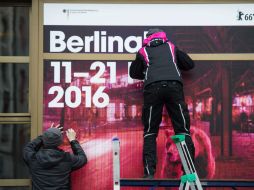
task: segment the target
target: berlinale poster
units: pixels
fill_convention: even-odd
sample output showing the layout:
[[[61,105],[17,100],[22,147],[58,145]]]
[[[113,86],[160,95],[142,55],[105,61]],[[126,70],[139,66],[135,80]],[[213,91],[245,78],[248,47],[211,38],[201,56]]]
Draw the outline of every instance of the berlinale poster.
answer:
[[[63,4],[45,3],[44,9],[43,53],[61,53],[81,55],[90,54],[98,55],[102,59],[90,60],[67,59],[63,60],[44,60],[43,99],[43,130],[47,129],[51,122],[60,123],[65,129],[74,128],[78,133],[77,137],[88,156],[88,164],[72,174],[72,187],[77,190],[99,190],[112,189],[112,138],[117,136],[120,140],[120,166],[122,178],[140,178],[143,174],[142,161],[143,127],[141,122],[142,106],[142,81],[134,80],[128,76],[131,60],[120,59],[112,60],[103,59],[103,55],[117,54],[121,57],[126,54],[135,54],[142,45],[143,40],[148,29],[156,27],[162,29],[167,33],[168,39],[181,49],[190,54],[250,53],[254,51],[254,19],[253,4],[233,4],[229,5],[221,4],[159,4]],[[254,66],[253,61],[233,60],[195,60],[196,66],[193,70],[183,73],[185,96],[191,116],[191,133],[196,149],[196,168],[200,179],[253,179],[254,129]],[[170,119],[164,110],[157,143],[158,158],[156,178],[169,178],[178,179],[182,175],[180,161],[176,150],[169,137],[173,135],[172,127]],[[70,150],[66,138],[62,149]],[[126,187],[122,189],[138,189]]]

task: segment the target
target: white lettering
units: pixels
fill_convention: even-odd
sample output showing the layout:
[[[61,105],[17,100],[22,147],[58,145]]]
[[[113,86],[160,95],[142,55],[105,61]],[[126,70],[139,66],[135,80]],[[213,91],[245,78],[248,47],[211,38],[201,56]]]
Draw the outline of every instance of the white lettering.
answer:
[[[106,31],[102,31],[101,34],[101,52],[106,52],[106,46],[107,44],[106,38],[105,34],[106,36]]]
[[[60,52],[64,51],[66,47],[66,43],[64,42],[65,36],[65,34],[61,31],[50,31],[50,52]]]
[[[67,41],[67,47],[71,52],[75,53],[80,52],[83,48],[84,45],[83,42],[82,38],[78,37],[80,36],[71,36]]]
[[[95,31],[94,34],[94,52],[99,52],[100,50],[100,35],[98,31]]]
[[[109,36],[108,41],[108,52],[113,52],[114,42],[116,41],[118,44],[118,52],[123,52],[123,39],[119,36]]]
[[[94,37],[92,36],[85,36],[85,52],[91,52],[90,48],[91,46],[91,42],[94,41]]]
[[[149,31],[144,31],[144,33],[143,38],[146,39],[146,35],[148,32]]]
[[[143,36],[128,36],[124,38],[120,36],[108,36],[106,31],[94,31],[93,35],[89,36],[80,36],[74,35],[66,38],[64,31],[50,31],[50,52],[61,52],[68,51],[74,53],[86,52],[87,53],[93,52],[96,53],[113,53],[111,52],[121,53],[125,51],[130,53],[134,53],[138,51],[142,46],[142,41],[145,37],[147,31],[144,31]]]
[[[130,37],[127,37],[124,43],[124,44],[126,51],[131,52],[129,53],[134,53],[138,51],[141,47],[142,41],[142,37],[128,36]],[[130,44],[132,41],[136,43],[136,45],[133,49],[130,45]]]

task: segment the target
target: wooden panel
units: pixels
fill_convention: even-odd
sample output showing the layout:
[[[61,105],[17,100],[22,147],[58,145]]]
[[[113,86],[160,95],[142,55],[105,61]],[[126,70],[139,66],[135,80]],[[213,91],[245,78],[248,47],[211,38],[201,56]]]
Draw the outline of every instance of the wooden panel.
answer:
[[[0,56],[0,63],[29,63],[29,56]]]
[[[30,186],[31,184],[31,180],[29,179],[0,179],[0,187],[7,186],[13,187],[17,186],[21,187],[19,186]]]
[[[77,54],[71,53],[44,53],[43,56],[44,59],[55,60],[126,60],[130,61],[135,59],[135,54],[126,53],[124,54],[103,54],[97,53],[99,54],[91,53],[86,54],[82,53],[75,53]],[[233,61],[242,60],[254,60],[254,54],[252,53],[221,53],[207,54],[203,53],[205,54],[189,54],[192,59],[195,60],[213,60],[211,61],[220,60],[228,61],[235,60]]]

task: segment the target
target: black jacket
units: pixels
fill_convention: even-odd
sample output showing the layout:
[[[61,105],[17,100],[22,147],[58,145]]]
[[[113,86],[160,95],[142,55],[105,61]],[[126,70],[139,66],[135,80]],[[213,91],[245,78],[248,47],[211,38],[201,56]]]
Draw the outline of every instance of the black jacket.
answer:
[[[25,147],[23,151],[23,156],[25,161],[29,168],[31,174],[32,180],[32,190],[67,190],[71,189],[70,186],[70,175],[71,171],[75,170],[81,167],[87,163],[87,158],[82,148],[76,140],[71,141],[71,147],[74,154],[69,153],[57,148],[53,149],[47,149],[42,146],[43,142],[42,140],[42,136],[38,136],[37,138],[28,143]]]
[[[158,81],[169,80],[173,80],[182,82],[182,79],[180,70],[189,70],[194,67],[194,63],[192,59],[184,52],[180,50],[171,43],[167,38],[165,32],[160,32],[153,34],[144,40],[143,46],[136,55],[136,59],[131,63],[130,70],[130,78],[144,80],[144,86],[152,83]]]

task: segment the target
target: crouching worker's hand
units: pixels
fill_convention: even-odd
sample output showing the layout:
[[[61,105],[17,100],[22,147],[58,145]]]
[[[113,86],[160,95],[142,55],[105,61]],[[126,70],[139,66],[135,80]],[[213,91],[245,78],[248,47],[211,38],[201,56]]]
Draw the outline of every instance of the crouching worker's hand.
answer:
[[[66,135],[68,139],[70,142],[74,140],[76,140],[76,132],[71,128],[66,131]]]
[[[56,125],[53,123],[51,123],[51,127],[49,128],[58,128],[61,132],[63,135],[63,128],[60,124]]]

